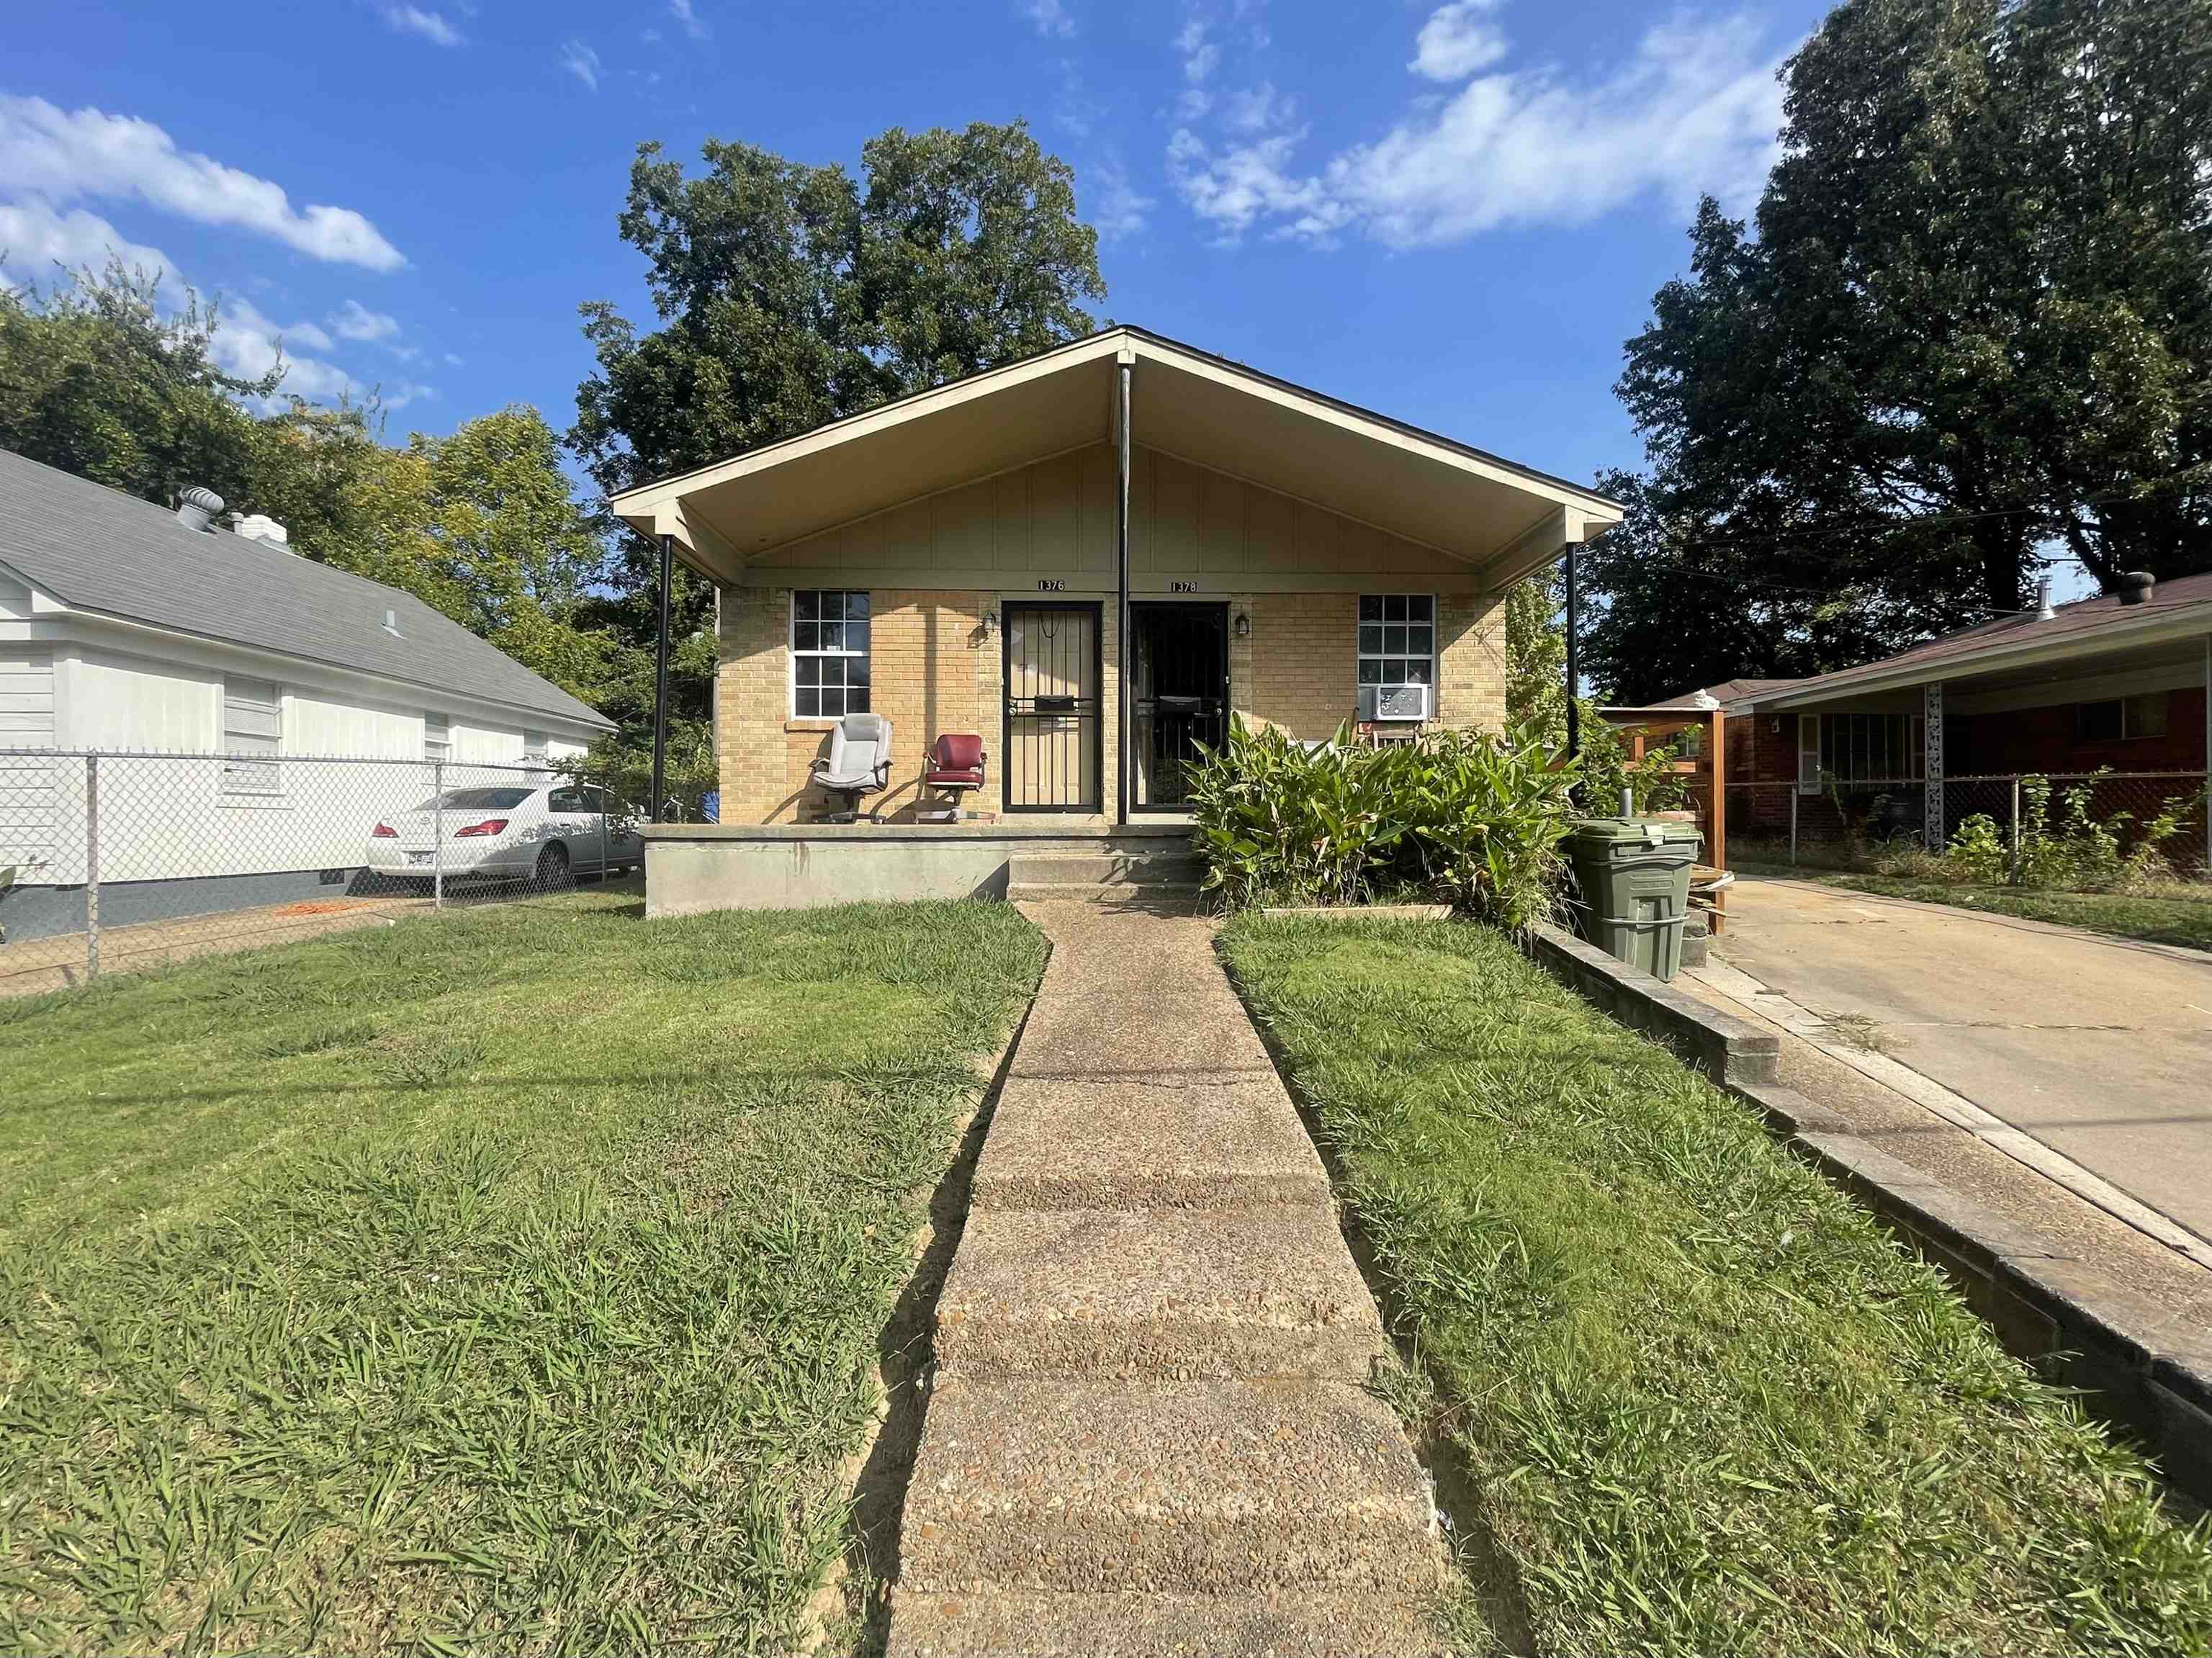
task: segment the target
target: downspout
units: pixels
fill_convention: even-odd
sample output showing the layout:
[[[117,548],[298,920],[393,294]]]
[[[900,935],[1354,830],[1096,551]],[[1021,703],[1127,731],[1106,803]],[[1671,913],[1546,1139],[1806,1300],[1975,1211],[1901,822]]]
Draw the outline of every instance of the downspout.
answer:
[[[1131,771],[1130,609],[1129,586],[1130,567],[1131,434],[1133,355],[1126,352],[1117,364],[1116,434],[1117,459],[1117,825],[1125,826],[1130,822]]]
[[[663,532],[658,538],[659,556],[654,716],[652,772],[652,797],[649,822],[663,822],[670,649],[671,596],[673,535]]]

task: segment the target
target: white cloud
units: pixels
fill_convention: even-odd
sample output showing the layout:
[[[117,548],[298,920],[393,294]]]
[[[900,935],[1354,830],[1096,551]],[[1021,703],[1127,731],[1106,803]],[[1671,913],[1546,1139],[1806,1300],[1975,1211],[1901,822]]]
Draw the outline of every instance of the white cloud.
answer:
[[[708,38],[710,31],[707,24],[696,16],[693,0],[668,0],[668,10],[691,39],[699,40]]]
[[[1483,19],[1496,9],[1499,0],[1455,0],[1431,13],[1417,38],[1416,56],[1407,68],[1431,80],[1445,82],[1460,80],[1505,58],[1510,47],[1502,32]]]
[[[289,349],[303,346],[309,350],[329,350],[333,342],[323,330],[307,321],[280,326],[246,300],[231,297],[221,304],[218,325],[209,350],[218,368],[240,379],[258,380],[282,361],[285,371],[274,395],[262,402],[264,408],[280,407],[292,395],[325,403],[361,392],[360,384],[337,365]]]
[[[179,152],[167,131],[153,123],[88,107],[68,113],[41,99],[0,95],[0,179],[59,203],[82,196],[128,197],[202,223],[244,228],[268,235],[314,258],[389,271],[405,264],[404,258],[368,219],[353,210],[315,203],[295,211],[281,186],[197,153]]]
[[[371,311],[361,305],[358,301],[349,298],[340,310],[331,314],[327,320],[338,336],[350,341],[382,343],[394,340],[401,330],[397,319],[387,314]]]
[[[398,3],[381,6],[381,14],[389,26],[398,31],[419,34],[444,47],[456,47],[465,44],[465,37],[438,11],[423,9],[411,4]]]
[[[1703,19],[1684,14],[1650,28],[1626,59],[1607,70],[1565,73],[1547,66],[1480,75],[1441,102],[1423,97],[1382,137],[1345,149],[1310,172],[1296,164],[1302,133],[1277,132],[1211,145],[1186,123],[1170,143],[1170,173],[1185,201],[1231,240],[1263,222],[1271,234],[1328,241],[1353,228],[1394,248],[1445,244],[1514,222],[1584,223],[1650,194],[1680,213],[1703,191],[1737,205],[1751,200],[1777,155],[1782,94],[1765,26],[1750,15]]]
[[[448,352],[444,355],[444,361],[448,366],[459,367],[464,365],[464,359],[457,354]]]
[[[1150,210],[1155,205],[1154,199],[1139,192],[1130,180],[1126,167],[1118,157],[1110,155],[1088,170],[1097,188],[1087,191],[1087,216],[1103,241],[1111,242],[1137,234],[1145,228]]]
[[[559,62],[560,66],[574,75],[591,90],[596,92],[599,87],[601,70],[600,58],[596,52],[580,41],[570,40],[564,46]]]
[[[1233,131],[1255,134],[1289,125],[1295,117],[1294,102],[1279,93],[1272,82],[1264,81],[1254,88],[1231,94],[1223,122]]]
[[[1071,38],[1076,32],[1076,23],[1061,0],[1024,0],[1022,14],[1031,22],[1039,34],[1047,37]]]
[[[103,270],[112,251],[128,268],[161,276],[161,289],[166,297],[180,297],[182,281],[173,263],[160,249],[131,241],[106,220],[80,208],[63,213],[37,197],[0,204],[0,269],[13,282],[35,281],[43,287],[59,275],[54,266]]]
[[[1210,79],[1219,61],[1220,46],[1210,38],[1207,22],[1201,17],[1191,15],[1176,38],[1176,46],[1182,58],[1184,80],[1192,86],[1202,85]]]

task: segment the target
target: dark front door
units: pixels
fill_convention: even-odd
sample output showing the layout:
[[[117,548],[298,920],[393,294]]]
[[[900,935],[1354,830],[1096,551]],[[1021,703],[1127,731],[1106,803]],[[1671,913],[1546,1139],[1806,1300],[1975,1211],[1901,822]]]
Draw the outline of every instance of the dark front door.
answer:
[[[1133,809],[1174,811],[1187,801],[1186,768],[1201,747],[1218,748],[1224,743],[1229,706],[1227,606],[1206,604],[1133,604],[1132,708],[1134,769]]]

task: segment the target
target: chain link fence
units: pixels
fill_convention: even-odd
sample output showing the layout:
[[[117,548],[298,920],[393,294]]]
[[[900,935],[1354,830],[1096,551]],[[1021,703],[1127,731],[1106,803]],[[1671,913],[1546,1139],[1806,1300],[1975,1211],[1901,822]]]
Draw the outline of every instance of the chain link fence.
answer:
[[[1894,848],[1924,844],[1929,825],[1928,786],[1917,779],[1826,781],[1815,792],[1790,782],[1730,782],[1726,786],[1728,841],[1731,864],[1781,864],[1838,868],[1864,867]],[[2087,815],[2102,824],[2126,813],[2118,832],[2123,851],[2133,849],[2146,823],[2171,809],[2185,808],[2180,829],[2160,848],[2178,874],[2202,877],[2206,872],[2205,772],[2043,774],[2051,788],[2048,827],[2061,828],[2061,799],[2075,787],[2087,790]],[[1942,782],[1940,852],[1968,817],[1984,815],[2016,856],[2025,818],[2033,818],[2033,792],[2026,774],[1949,777]]]
[[[514,766],[441,760],[0,749],[0,996],[67,987],[106,973],[395,920],[407,914],[525,896],[641,871],[643,823],[711,818],[716,805],[712,778],[672,779],[655,814],[647,768],[564,760]]]

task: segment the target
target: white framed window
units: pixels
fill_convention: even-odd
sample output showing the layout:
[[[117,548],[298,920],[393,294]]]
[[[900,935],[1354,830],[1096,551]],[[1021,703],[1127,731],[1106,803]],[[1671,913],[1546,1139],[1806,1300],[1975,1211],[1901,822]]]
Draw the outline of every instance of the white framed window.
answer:
[[[1432,594],[1363,595],[1358,601],[1357,677],[1364,714],[1376,706],[1388,706],[1391,694],[1413,687],[1423,688],[1416,700],[1425,714],[1433,714],[1436,645],[1435,598]]]
[[[222,684],[223,697],[222,792],[228,795],[273,796],[281,791],[281,773],[276,760],[282,748],[282,688],[273,682],[226,676]]]
[[[424,714],[423,760],[430,762],[449,762],[452,756],[451,721],[448,715],[433,712]]]
[[[790,651],[792,665],[792,714],[798,718],[842,718],[845,714],[871,711],[870,595],[865,591],[799,590],[793,593]]]
[[[549,739],[547,733],[526,730],[523,734],[523,763],[527,767],[544,768],[547,762]]]

